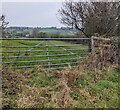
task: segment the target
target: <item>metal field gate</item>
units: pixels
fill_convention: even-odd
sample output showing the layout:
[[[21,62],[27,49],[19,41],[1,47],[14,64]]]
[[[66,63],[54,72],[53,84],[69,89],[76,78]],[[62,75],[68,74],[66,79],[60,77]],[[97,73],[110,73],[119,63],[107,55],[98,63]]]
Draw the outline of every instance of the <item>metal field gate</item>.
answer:
[[[8,67],[10,66],[14,68],[31,68],[39,65],[43,67],[44,68],[51,70],[52,69],[60,69],[65,68],[69,65],[74,66],[76,66],[78,62],[78,59],[82,59],[87,57],[86,56],[92,52],[91,41],[91,39],[89,38],[2,38],[0,39],[2,42],[1,49],[2,49],[1,53],[2,65],[6,66],[4,67]]]

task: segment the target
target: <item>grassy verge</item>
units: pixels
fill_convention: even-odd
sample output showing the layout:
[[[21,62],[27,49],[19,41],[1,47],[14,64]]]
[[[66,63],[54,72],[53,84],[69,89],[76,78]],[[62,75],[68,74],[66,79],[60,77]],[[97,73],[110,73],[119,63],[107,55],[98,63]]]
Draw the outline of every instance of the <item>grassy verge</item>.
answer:
[[[109,71],[99,71],[98,73],[87,71],[82,71],[82,68],[78,66],[79,67],[64,70],[60,71],[57,70],[49,72],[40,67],[36,68],[29,69],[23,70],[18,69],[13,71],[12,69],[4,69],[3,72],[3,107],[8,109],[9,108],[76,108],[74,107],[81,108],[118,108],[119,101],[118,94],[118,84],[119,72],[117,69],[113,68],[109,69]],[[48,78],[47,74],[51,75]]]

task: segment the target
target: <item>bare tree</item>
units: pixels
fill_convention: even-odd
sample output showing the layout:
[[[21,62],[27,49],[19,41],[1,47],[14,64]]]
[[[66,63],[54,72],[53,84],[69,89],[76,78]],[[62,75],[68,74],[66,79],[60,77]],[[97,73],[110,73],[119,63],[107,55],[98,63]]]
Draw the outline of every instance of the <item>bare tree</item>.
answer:
[[[90,12],[92,13],[88,14],[91,16],[87,16],[86,19],[87,21],[85,25],[86,32],[90,34],[90,33],[94,34],[95,33],[99,33],[101,35],[117,35],[116,31],[118,28],[118,27],[120,24],[118,24],[120,19],[120,13],[118,11],[119,9],[118,8],[120,7],[119,3],[115,2],[116,3],[112,2],[92,2],[92,6]],[[91,28],[91,32],[90,30]]]
[[[85,5],[86,7],[87,3],[85,4],[80,2],[74,2],[68,1],[70,2],[66,2],[62,5],[64,6],[59,10],[60,18],[61,23],[65,24],[69,26],[75,27],[77,29],[81,31],[87,36],[85,32],[84,31],[83,26],[84,28],[83,23],[84,25],[84,20],[85,14],[84,16],[85,9]]]
[[[88,37],[89,37],[95,33],[97,33],[101,35],[119,35],[120,23],[119,24],[120,16],[120,11],[119,13],[120,7],[120,3],[118,2],[76,2],[68,1],[64,3],[62,8],[59,10],[60,18],[61,23],[65,24],[69,26],[71,26],[81,31]]]
[[[4,15],[0,16],[0,31],[2,35],[3,36],[4,36],[6,32],[5,33],[6,29],[6,28],[9,22],[6,22],[6,19]]]

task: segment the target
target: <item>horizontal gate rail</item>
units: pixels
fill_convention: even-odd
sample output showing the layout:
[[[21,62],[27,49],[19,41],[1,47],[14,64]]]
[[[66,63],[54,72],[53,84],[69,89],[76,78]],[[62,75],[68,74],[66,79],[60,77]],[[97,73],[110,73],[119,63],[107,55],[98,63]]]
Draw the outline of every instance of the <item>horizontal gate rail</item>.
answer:
[[[53,55],[35,55],[34,57],[56,57],[65,56],[76,55],[78,54],[55,54]],[[2,57],[3,59],[12,58],[21,58],[19,56],[12,56],[8,57]],[[22,58],[31,58],[34,56],[23,56]],[[84,54],[83,52],[82,54]]]
[[[13,51],[9,50],[4,50],[6,51],[2,50],[1,53],[10,53],[19,52],[17,53],[22,52],[26,51],[24,50],[11,50]],[[74,51],[85,50],[89,50],[87,49],[66,49],[69,51]],[[45,50],[31,50],[33,51],[28,51],[29,53],[34,52],[45,52]],[[62,52],[64,50],[49,50],[49,52]]]
[[[0,40],[91,40],[91,38],[0,38]]]
[[[3,46],[1,47],[0,48],[32,48],[32,46]],[[62,47],[69,46],[67,47],[71,46],[73,47],[74,46],[81,46],[81,44],[73,44],[71,45],[58,45],[58,47]],[[53,47],[53,45],[49,45],[49,47]],[[40,47],[45,47],[43,46],[37,46]]]
[[[34,54],[34,58],[45,57],[56,57],[54,56],[58,57],[63,56],[67,56],[78,55],[75,53],[73,54],[60,54],[48,55],[35,55]],[[7,57],[0,57],[0,58],[4,59],[8,59],[17,58],[19,56],[9,56]],[[33,56],[24,56],[21,58],[32,58]],[[87,52],[84,52],[80,53],[81,55],[88,54],[90,53]]]
[[[18,61],[17,63],[31,63],[34,62],[32,63],[37,62],[48,62],[48,60],[31,60],[29,61]],[[70,60],[75,60],[79,58],[65,58],[67,59],[63,58],[65,59],[57,59],[57,61],[61,61]],[[10,62],[4,62],[1,64],[10,64]],[[52,59],[49,61],[53,62],[51,61],[56,61],[56,59]],[[85,57],[80,57],[83,58],[87,58]],[[16,63],[15,61],[14,64],[16,64]]]

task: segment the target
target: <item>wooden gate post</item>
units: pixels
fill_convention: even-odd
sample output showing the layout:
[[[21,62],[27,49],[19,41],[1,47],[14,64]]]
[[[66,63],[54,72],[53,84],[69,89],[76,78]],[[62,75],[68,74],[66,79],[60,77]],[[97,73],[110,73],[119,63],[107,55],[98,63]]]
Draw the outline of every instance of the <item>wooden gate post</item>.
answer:
[[[92,55],[94,52],[94,37],[92,36],[90,40],[90,46],[89,47],[91,51],[90,51]]]

